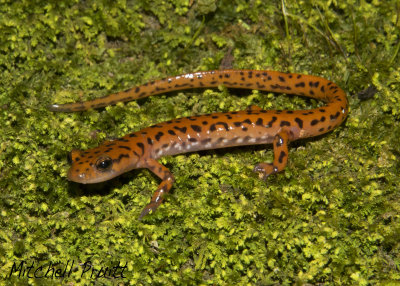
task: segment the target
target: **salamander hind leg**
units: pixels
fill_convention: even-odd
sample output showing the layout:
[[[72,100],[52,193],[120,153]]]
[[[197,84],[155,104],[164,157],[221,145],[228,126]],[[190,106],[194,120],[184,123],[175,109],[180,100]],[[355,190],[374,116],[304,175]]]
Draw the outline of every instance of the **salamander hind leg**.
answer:
[[[274,138],[273,143],[274,158],[273,163],[260,163],[255,166],[253,170],[254,172],[258,172],[260,177],[264,180],[270,175],[282,171],[286,167],[288,159],[288,132],[284,130],[276,134]]]
[[[149,204],[144,208],[139,217],[140,221],[143,217],[151,212],[154,212],[161,204],[165,195],[170,191],[174,182],[174,177],[172,173],[164,166],[159,163],[153,159],[151,159],[146,161],[146,167],[163,180],[162,181],[153,195],[151,200]]]

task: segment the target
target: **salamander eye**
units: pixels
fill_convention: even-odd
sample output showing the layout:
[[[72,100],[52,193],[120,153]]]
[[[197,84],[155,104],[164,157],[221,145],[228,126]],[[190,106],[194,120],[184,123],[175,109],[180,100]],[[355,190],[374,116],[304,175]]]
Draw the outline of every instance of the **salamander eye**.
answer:
[[[103,172],[108,171],[111,167],[113,163],[112,159],[109,157],[102,157],[97,160],[95,165],[98,170]]]

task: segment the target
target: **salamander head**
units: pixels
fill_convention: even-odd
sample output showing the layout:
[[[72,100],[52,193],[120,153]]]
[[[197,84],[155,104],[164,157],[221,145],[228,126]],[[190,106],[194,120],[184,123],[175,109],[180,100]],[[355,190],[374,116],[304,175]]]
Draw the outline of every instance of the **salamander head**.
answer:
[[[113,178],[123,173],[136,168],[136,162],[131,162],[133,161],[129,153],[117,148],[109,148],[104,145],[86,151],[76,150],[71,151],[68,156],[68,160],[71,166],[68,172],[68,180],[79,183],[88,184],[102,182]]]

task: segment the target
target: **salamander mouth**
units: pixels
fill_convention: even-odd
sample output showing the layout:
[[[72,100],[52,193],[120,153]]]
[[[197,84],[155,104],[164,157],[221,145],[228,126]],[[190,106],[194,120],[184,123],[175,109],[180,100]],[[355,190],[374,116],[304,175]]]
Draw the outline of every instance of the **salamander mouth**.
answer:
[[[77,172],[72,168],[71,168],[68,173],[68,180],[74,182],[84,184],[91,184],[100,183],[111,179],[121,174],[121,172],[115,172],[111,170],[109,172],[105,173],[101,173],[101,175],[97,176],[83,172]]]

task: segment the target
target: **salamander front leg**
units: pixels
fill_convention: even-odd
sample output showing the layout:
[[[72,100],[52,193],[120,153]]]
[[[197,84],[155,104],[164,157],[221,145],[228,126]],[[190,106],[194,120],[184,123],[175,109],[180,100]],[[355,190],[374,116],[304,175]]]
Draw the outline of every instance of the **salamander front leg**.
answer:
[[[286,167],[288,159],[288,134],[286,131],[282,131],[275,135],[273,142],[274,159],[272,163],[260,163],[255,166],[253,170],[254,172],[258,172],[260,177],[265,180],[270,175],[282,171]]]
[[[159,207],[163,200],[164,195],[169,192],[174,182],[174,177],[172,173],[164,166],[153,159],[146,160],[146,167],[159,177],[162,181],[153,195],[150,203],[144,208],[139,217],[139,221],[140,220],[151,211],[153,212]]]

